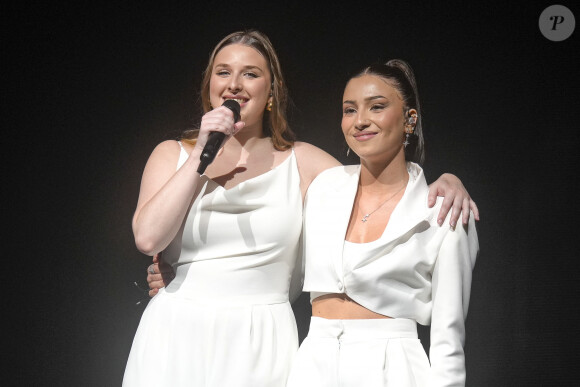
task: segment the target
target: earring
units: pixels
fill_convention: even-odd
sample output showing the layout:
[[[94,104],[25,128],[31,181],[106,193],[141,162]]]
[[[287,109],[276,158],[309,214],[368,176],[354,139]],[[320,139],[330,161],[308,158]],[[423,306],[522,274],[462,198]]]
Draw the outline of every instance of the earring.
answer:
[[[266,106],[266,110],[271,111],[272,111],[272,100],[269,100],[267,105]]]
[[[350,153],[351,150],[350,147],[347,147],[346,157],[347,156],[348,157]]]
[[[414,129],[416,125],[417,119],[417,115],[416,113],[412,113],[410,117],[407,118],[407,123],[405,124],[405,128],[404,130],[406,134],[405,139],[403,143],[406,148],[409,144],[409,136],[414,133]]]

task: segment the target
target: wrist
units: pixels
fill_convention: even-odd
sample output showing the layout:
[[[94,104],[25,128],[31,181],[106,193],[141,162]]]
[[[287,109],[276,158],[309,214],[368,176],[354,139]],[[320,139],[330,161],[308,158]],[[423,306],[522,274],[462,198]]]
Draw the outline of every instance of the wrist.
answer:
[[[200,163],[200,158],[202,150],[200,150],[196,147],[194,147],[192,151],[190,153],[188,158],[183,165],[183,167],[188,168],[186,169],[191,170],[195,173],[196,173]]]

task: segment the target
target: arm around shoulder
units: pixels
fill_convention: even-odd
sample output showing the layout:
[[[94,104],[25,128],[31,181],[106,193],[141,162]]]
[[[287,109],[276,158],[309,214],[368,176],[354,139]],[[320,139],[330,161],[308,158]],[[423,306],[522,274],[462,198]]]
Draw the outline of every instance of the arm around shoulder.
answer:
[[[298,167],[301,178],[301,185],[304,194],[312,181],[322,172],[332,167],[341,166],[340,162],[328,153],[321,149],[311,144],[303,142],[296,142],[294,148],[296,155]]]

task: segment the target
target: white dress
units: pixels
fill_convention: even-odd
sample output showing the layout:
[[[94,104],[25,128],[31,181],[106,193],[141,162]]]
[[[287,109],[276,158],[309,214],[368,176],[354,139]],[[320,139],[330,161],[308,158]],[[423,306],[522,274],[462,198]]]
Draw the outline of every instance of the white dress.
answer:
[[[288,158],[272,170],[227,189],[204,176],[204,183],[178,235],[163,254],[163,259],[171,263],[176,273],[175,279],[152,299],[145,310],[135,336],[124,375],[123,387],[234,386],[285,386],[292,360],[298,346],[297,327],[289,299],[292,273],[297,264],[302,222],[302,201],[299,176],[294,150]],[[178,168],[188,158],[182,147]]]

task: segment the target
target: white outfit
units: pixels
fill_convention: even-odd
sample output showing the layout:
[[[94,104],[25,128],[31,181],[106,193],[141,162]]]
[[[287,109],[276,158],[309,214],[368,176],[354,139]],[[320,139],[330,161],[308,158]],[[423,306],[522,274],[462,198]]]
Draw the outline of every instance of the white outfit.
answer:
[[[201,190],[177,236],[163,254],[163,259],[171,263],[176,273],[175,279],[152,299],[145,310],[133,342],[123,381],[124,387],[235,386],[284,386],[298,343],[296,323],[289,301],[290,282],[298,253],[302,222],[302,201],[299,175],[293,150],[288,158],[272,170],[227,189],[204,176]],[[182,147],[178,168],[189,156]]]
[[[463,386],[465,382],[465,369],[463,348],[465,337],[465,321],[469,302],[472,272],[479,248],[473,215],[467,227],[460,225],[454,231],[449,228],[447,219],[444,226],[438,226],[436,222],[442,201],[442,197],[432,209],[427,206],[428,188],[422,170],[416,163],[406,163],[410,178],[403,196],[395,208],[381,237],[371,243],[353,244],[344,241],[360,175],[360,165],[331,168],[319,175],[310,186],[305,203],[303,233],[305,268],[304,291],[310,291],[313,297],[328,293],[345,293],[356,302],[374,312],[394,318],[365,329],[368,320],[331,320],[313,318],[310,331],[297,354],[288,386],[355,386],[397,386]],[[340,345],[343,338],[348,332],[350,340],[357,342],[358,348],[345,356],[358,364],[367,363],[379,368],[372,372],[367,368],[351,367],[340,383],[329,382],[333,370],[348,367],[341,357],[345,347]],[[425,325],[431,325],[429,362],[417,355],[417,349],[423,349],[417,340],[415,322]],[[339,321],[348,328],[335,329],[333,350],[319,338],[328,334]],[[406,321],[404,335],[397,337],[398,328],[393,331],[390,327],[398,320]],[[383,372],[383,379],[366,380],[364,376]]]

